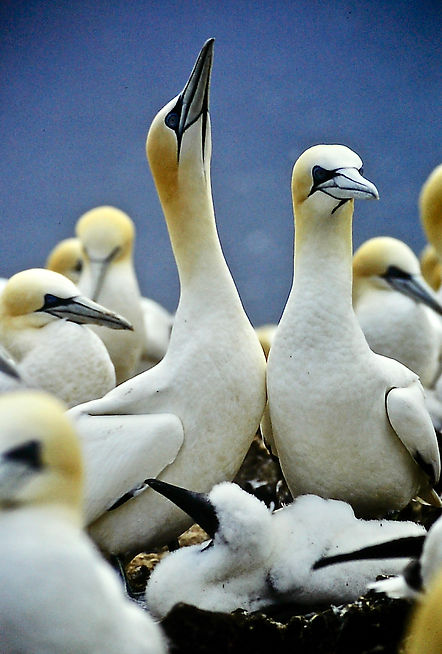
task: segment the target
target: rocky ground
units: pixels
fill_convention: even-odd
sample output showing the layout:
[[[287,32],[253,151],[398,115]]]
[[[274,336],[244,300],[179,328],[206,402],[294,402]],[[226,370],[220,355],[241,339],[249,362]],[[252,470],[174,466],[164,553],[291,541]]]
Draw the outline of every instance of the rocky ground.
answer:
[[[401,644],[406,624],[413,605],[405,600],[393,600],[370,592],[351,604],[335,606],[304,607],[293,605],[279,606],[265,612],[248,613],[240,610],[227,614],[204,611],[187,605],[177,605],[161,623],[169,639],[171,654],[183,654],[188,651],[194,654],[214,654],[230,652],[269,654],[273,650],[279,654],[382,654],[396,654],[401,651]],[[257,437],[254,442],[235,481],[246,490],[256,495],[270,506],[277,508],[290,500],[290,495],[283,481],[279,467],[269,456]],[[155,552],[141,554],[132,561],[128,570],[128,576],[133,589],[142,591],[154,566],[167,552],[167,547]],[[439,510],[412,502],[397,518],[422,522],[428,528],[440,514]],[[180,539],[180,547],[204,541],[208,536],[195,524]]]

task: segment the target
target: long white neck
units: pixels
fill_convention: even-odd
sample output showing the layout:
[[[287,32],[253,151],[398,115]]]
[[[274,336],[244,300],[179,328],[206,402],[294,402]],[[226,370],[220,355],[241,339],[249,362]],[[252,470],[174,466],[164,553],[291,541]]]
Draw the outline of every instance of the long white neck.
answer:
[[[339,334],[346,338],[350,330],[365,341],[352,307],[352,203],[347,203],[334,214],[326,216],[306,215],[302,208],[296,207],[295,259],[294,264],[295,271],[293,287],[287,305],[287,309],[294,312],[298,319],[321,325],[321,332],[325,337],[333,335],[334,340]]]
[[[207,296],[215,295],[225,289],[231,294],[235,287],[223,255],[217,232],[209,180],[203,175],[186,175],[185,171],[179,171],[175,191],[172,197],[161,201],[177,266],[181,285],[181,297],[185,296],[189,292],[193,294],[197,292],[200,298],[202,293]]]

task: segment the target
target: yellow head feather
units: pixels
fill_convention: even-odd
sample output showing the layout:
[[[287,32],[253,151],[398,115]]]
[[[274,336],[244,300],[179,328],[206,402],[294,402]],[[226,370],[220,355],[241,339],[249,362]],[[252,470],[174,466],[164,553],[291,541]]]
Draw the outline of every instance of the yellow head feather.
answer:
[[[77,283],[81,271],[82,263],[82,249],[81,242],[76,238],[67,238],[57,244],[50,253],[47,259],[45,267],[48,269],[63,275],[70,279],[73,283]]]
[[[113,262],[120,261],[127,257],[131,257],[135,233],[135,226],[129,216],[119,209],[111,206],[101,206],[88,211],[76,223],[76,233],[82,245],[84,258],[103,260],[111,256]]]
[[[81,452],[78,438],[65,412],[66,408],[60,401],[46,393],[31,390],[5,394],[0,397],[0,507],[35,504],[60,504],[74,511],[80,520],[82,498],[83,468]],[[32,447],[33,460],[13,455],[21,448]]]
[[[423,228],[428,240],[434,247],[439,257],[442,258],[442,163],[432,171],[432,172],[424,184],[421,191],[419,199],[420,215]]]

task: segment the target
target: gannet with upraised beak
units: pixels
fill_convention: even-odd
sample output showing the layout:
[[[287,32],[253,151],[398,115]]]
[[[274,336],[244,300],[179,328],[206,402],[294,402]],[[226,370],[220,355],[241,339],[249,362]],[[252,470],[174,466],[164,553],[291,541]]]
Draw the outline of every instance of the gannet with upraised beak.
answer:
[[[45,267],[48,269],[63,275],[69,279],[76,285],[80,277],[83,265],[83,258],[81,242],[78,238],[67,238],[59,242],[51,251],[46,261]]]
[[[10,278],[0,298],[0,341],[16,362],[19,373],[27,384],[51,392],[71,406],[101,396],[115,386],[115,371],[103,342],[85,325],[90,324],[105,325],[113,329],[130,329],[130,324],[122,317],[81,295],[77,287],[64,276],[45,269],[31,269],[18,273]]]
[[[161,631],[146,613],[125,597],[118,579],[82,530],[82,462],[78,439],[61,403],[43,392],[27,391],[2,395],[0,399],[0,615],[1,652],[5,654],[23,652],[53,654],[68,652],[75,654],[165,654],[166,648]]]
[[[362,162],[358,155],[343,145],[319,145],[309,149],[300,156],[293,169],[292,188],[296,230],[294,282],[269,354],[267,381],[271,427],[282,470],[293,496],[309,493],[350,502],[358,516],[382,516],[389,510],[403,508],[416,494],[437,504],[440,500],[430,486],[440,475],[439,452],[433,427],[424,403],[423,391],[417,375],[394,360],[372,353],[352,309],[352,220],[354,199],[378,198],[376,187],[362,176]]]
[[[214,611],[232,611],[238,608],[254,611],[270,605],[291,602],[310,604],[350,601],[356,599],[379,574],[395,574],[408,560],[380,560],[330,567],[325,570],[314,570],[314,564],[326,553],[342,551],[357,544],[377,543],[392,537],[407,537],[425,534],[425,529],[411,522],[380,520],[358,520],[350,506],[344,502],[324,499],[313,495],[300,496],[291,504],[271,514],[264,503],[233,484],[223,483],[214,487],[208,495],[194,492],[155,480],[148,480],[152,487],[186,511],[208,534],[213,541],[177,550],[162,560],[156,567],[149,580],[146,591],[146,602],[154,617],[163,618],[176,603],[183,602]]]
[[[363,243],[356,252],[353,258],[353,306],[357,317],[369,345],[374,352],[396,359],[415,372],[424,386],[431,387],[439,370],[439,359],[442,335],[442,324],[441,320],[442,308],[435,294],[422,278],[417,258],[409,247],[402,241],[389,237],[375,237]]]
[[[100,328],[94,328],[107,347],[115,368],[117,384],[133,376],[137,370],[143,348],[145,327],[141,305],[141,297],[133,263],[133,245],[135,234],[134,222],[121,210],[110,206],[100,206],[87,212],[77,222],[76,233],[82,245],[83,261],[83,268],[78,284],[79,289],[87,296],[124,316],[134,326],[131,332],[113,332]]]
[[[191,519],[149,488],[140,493],[147,477],[156,477],[205,492],[220,481],[233,479],[250,445],[260,421],[265,401],[265,358],[257,337],[245,313],[222,252],[216,229],[210,183],[211,141],[209,111],[209,87],[213,53],[213,38],[203,46],[184,90],[158,113],[151,125],[147,139],[147,154],[167,224],[180,279],[181,293],[167,353],[158,365],[119,386],[100,400],[87,403],[71,411],[83,440],[86,462],[86,510],[91,534],[102,549],[115,554],[132,553],[174,539],[191,524]]]

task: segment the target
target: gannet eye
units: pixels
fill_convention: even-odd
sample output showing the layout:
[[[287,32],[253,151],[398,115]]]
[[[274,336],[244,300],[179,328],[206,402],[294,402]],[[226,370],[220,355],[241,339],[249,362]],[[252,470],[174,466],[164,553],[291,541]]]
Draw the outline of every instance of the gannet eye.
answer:
[[[175,112],[171,112],[166,116],[165,120],[165,124],[171,129],[174,130],[178,127],[179,123],[179,116]]]
[[[51,294],[45,294],[44,298],[45,304],[44,303],[45,308],[48,308],[53,307],[59,304],[60,300],[59,298]]]
[[[319,184],[324,182],[330,179],[330,171],[327,170],[318,165],[315,165],[312,170],[312,176],[315,183],[315,184]]]
[[[361,176],[363,176],[364,168],[365,167],[361,166],[358,172],[359,172]]]

